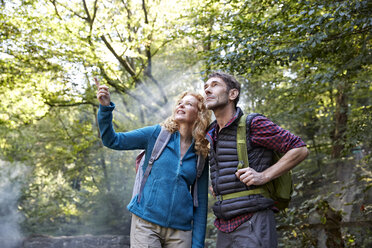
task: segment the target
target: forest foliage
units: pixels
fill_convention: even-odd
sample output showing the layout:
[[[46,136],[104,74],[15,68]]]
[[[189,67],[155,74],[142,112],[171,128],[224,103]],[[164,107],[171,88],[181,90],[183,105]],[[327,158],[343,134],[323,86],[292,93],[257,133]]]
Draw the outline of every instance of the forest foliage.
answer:
[[[2,0],[0,4],[0,163],[0,178],[6,177],[21,190],[15,201],[22,218],[12,220],[21,224],[21,230],[25,236],[36,233],[54,235],[99,234],[129,234],[130,215],[125,206],[129,202],[135,173],[134,166],[135,151],[112,151],[102,146],[96,120],[98,105],[95,95],[94,78],[109,86],[116,106],[114,124],[116,130],[125,131],[161,122],[171,111],[175,96],[186,89],[200,91],[207,74],[217,69],[236,75],[243,87],[240,105],[244,111],[262,113],[304,139],[311,152],[310,157],[294,170],[295,191],[291,205],[287,212],[278,216],[281,247],[318,247],[323,242],[328,247],[362,247],[371,244],[372,209],[371,176],[372,118],[371,53],[372,7],[370,1],[266,0],[239,1],[195,0],[190,1],[154,0]],[[216,240],[211,210],[208,220],[207,245],[212,248]],[[0,213],[11,211],[0,201]],[[328,238],[317,239],[320,231]],[[0,199],[5,193],[4,186],[0,193]]]

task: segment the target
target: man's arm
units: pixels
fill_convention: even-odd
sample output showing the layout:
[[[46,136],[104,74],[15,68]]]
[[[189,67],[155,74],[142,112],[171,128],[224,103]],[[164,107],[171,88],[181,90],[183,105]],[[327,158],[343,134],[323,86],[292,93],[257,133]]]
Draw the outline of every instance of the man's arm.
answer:
[[[308,156],[309,152],[305,145],[304,147],[294,148],[290,150],[276,163],[264,171],[262,172],[258,172],[251,168],[245,168],[241,169],[236,172],[236,176],[244,183],[248,186],[253,185],[262,185],[280,176],[293,168],[301,162]]]
[[[262,185],[280,176],[296,166],[308,156],[308,150],[305,143],[297,136],[282,128],[264,116],[258,116],[253,119],[250,126],[250,139],[253,145],[261,146],[285,154],[279,161],[262,172],[257,172],[251,168],[247,168],[241,169],[236,172],[237,177],[248,186],[251,185]]]

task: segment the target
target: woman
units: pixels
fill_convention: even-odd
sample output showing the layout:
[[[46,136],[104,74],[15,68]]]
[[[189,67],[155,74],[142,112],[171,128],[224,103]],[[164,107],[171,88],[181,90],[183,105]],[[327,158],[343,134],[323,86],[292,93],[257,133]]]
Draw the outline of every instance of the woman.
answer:
[[[154,163],[150,174],[145,184],[140,200],[134,197],[127,207],[132,214],[131,241],[131,247],[171,247],[177,248],[204,247],[207,209],[208,166],[205,166],[202,175],[197,180],[199,206],[194,208],[190,189],[196,179],[196,168],[197,154],[205,157],[208,153],[208,142],[205,138],[205,132],[210,120],[210,113],[205,107],[203,97],[199,94],[187,92],[181,95],[171,116],[161,124],[165,128],[171,133],[171,137],[165,149]],[[150,126],[124,133],[115,133],[112,124],[112,112],[115,106],[110,100],[110,94],[107,86],[97,84],[97,97],[100,103],[100,108],[98,114],[98,121],[103,144],[111,149],[122,150],[146,149],[144,168],[138,168],[145,170],[155,142],[161,130],[161,125]]]

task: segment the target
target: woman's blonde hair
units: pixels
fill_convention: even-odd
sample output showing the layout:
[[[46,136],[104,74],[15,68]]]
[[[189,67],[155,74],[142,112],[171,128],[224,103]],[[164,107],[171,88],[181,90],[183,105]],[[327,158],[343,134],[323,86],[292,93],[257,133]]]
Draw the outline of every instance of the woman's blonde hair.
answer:
[[[209,143],[207,139],[205,138],[206,134],[207,128],[211,120],[211,115],[210,111],[206,107],[204,101],[204,97],[200,94],[192,92],[184,92],[178,97],[177,104],[181,100],[187,95],[190,95],[196,98],[198,102],[197,106],[198,110],[198,115],[193,127],[192,135],[195,141],[195,145],[194,146],[197,154],[205,157],[208,155],[209,149],[208,145]],[[173,111],[172,115],[165,120],[165,121],[160,124],[170,132],[173,133],[177,131],[179,127],[174,118],[175,111]]]

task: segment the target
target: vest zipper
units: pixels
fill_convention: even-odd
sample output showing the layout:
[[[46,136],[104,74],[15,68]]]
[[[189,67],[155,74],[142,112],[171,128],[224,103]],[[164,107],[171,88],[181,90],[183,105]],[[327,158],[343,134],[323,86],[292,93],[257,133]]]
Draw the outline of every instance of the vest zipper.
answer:
[[[215,185],[216,190],[215,194],[218,195],[220,194],[218,189],[218,185],[217,183],[219,176],[219,165],[218,160],[216,155],[217,153],[218,146],[218,142],[217,142],[218,140],[219,132],[217,133],[217,137],[215,144],[215,149],[213,149],[215,161],[216,170]]]

